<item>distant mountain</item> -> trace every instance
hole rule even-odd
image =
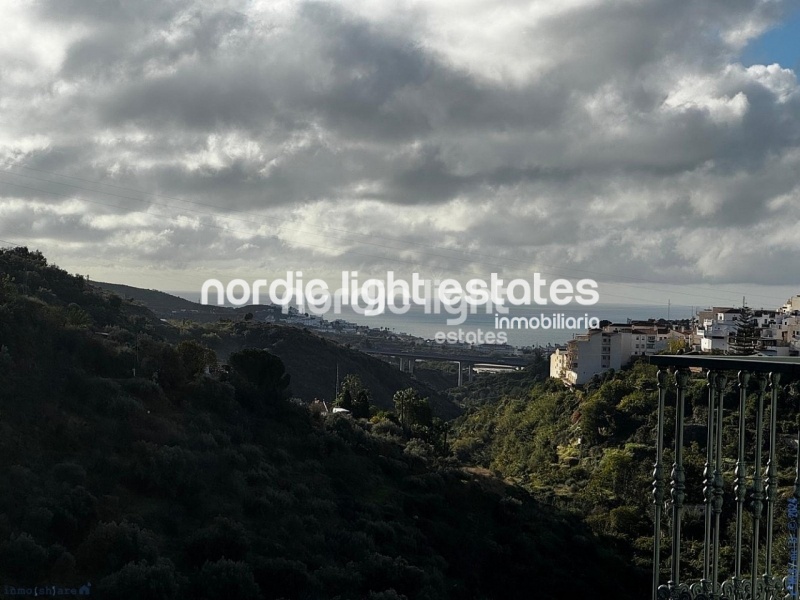
[[[93,286],[112,292],[123,298],[131,299],[144,305],[161,318],[173,319],[190,318],[197,321],[208,322],[213,322],[224,316],[232,317],[237,314],[233,308],[209,305],[202,305],[171,294],[156,290],[148,290],[121,284],[91,281]]]

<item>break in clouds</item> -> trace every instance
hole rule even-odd
[[[771,0],[705,0],[701,2],[574,0],[541,1],[201,2],[55,0],[6,4],[0,54],[0,239],[40,248],[60,265],[118,275],[162,269],[187,269],[186,279],[171,289],[190,289],[211,273],[250,276],[303,268],[321,275],[347,269],[421,271],[430,276],[469,276],[499,270],[510,276],[535,272],[605,281],[658,280],[668,284],[703,283],[796,284],[800,276],[797,206],[800,202],[800,96],[795,72],[778,64],[743,66],[740,57],[745,45],[779,22],[794,6]]]

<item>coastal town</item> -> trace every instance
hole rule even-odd
[[[343,318],[327,319],[323,316],[304,313],[292,306],[286,310],[276,305],[254,305],[235,308],[203,305],[164,293],[102,283],[102,287],[144,302],[164,320],[186,319],[204,322],[251,320],[305,329],[317,335],[383,359],[411,372],[415,361],[436,362],[453,362],[457,356],[462,364],[472,363],[472,367],[466,367],[464,380],[471,381],[475,373],[474,365],[484,365],[483,371],[517,368],[504,363],[516,363],[535,355],[549,360],[549,376],[561,380],[568,386],[580,386],[605,373],[618,370],[640,358],[666,352],[714,354],[757,354],[763,356],[800,356],[800,293],[773,309],[726,306],[714,306],[695,311],[693,318],[671,319],[635,319],[622,317],[616,321],[602,320],[589,329],[561,330],[572,339],[559,343],[517,345],[506,343],[472,343],[461,341],[440,343],[433,337],[423,337],[389,327],[358,324]],[[519,327],[518,323],[505,319],[506,327]]]
[[[309,316],[293,310],[287,315],[281,315],[272,307],[265,307],[256,312],[256,318],[281,321],[285,324],[308,328],[323,336],[331,337],[365,351],[385,352],[391,350],[403,353],[423,350],[428,355],[442,354],[443,359],[449,354],[470,355],[479,358],[521,357],[535,353],[544,355],[549,359],[551,377],[560,379],[567,385],[583,385],[599,375],[612,370],[619,370],[638,358],[666,352],[721,354],[755,354],[763,356],[796,356],[800,354],[800,293],[773,310],[763,309],[752,310],[745,307],[715,306],[697,311],[694,319],[670,319],[627,320],[623,322],[600,321],[599,327],[573,334],[573,338],[563,344],[519,347],[508,344],[471,344],[464,342],[443,344],[386,328],[372,328],[339,319],[329,321],[319,316]],[[743,324],[749,329],[744,340]]]
[[[776,310],[749,310],[745,307],[715,307],[698,311],[695,320],[673,321],[655,320],[620,323],[603,322],[601,327],[576,336],[563,347],[556,349],[550,356],[550,376],[561,379],[569,385],[583,385],[597,375],[612,369],[617,370],[639,357],[656,354],[666,351],[717,354],[759,354],[765,356],[797,356],[800,352],[800,295],[795,295]],[[746,339],[742,339],[744,326],[749,330]]]
[[[745,353],[766,356],[796,356],[800,354],[800,294],[790,298],[782,305],[772,310],[764,309],[751,310],[746,307],[717,306],[699,310],[693,319],[670,319],[627,320],[623,322],[600,321],[599,327],[573,334],[573,338],[563,344],[543,346],[515,346],[508,344],[474,344],[459,342],[442,344],[433,339],[426,339],[385,328],[374,328],[353,323],[343,319],[327,320],[322,317],[300,313],[293,308],[285,315],[271,305],[254,309],[255,318],[309,329],[367,352],[395,351],[402,353],[424,350],[427,355],[441,354],[443,359],[452,354],[482,358],[521,357],[535,353],[545,355],[549,360],[551,377],[560,379],[567,385],[583,385],[599,375],[612,370],[619,370],[638,358],[666,352],[721,354]],[[749,328],[746,341],[741,339],[744,321]]]

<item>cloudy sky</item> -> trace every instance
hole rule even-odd
[[[272,278],[291,270],[334,280],[342,270],[358,270],[363,277],[417,271],[427,277],[531,277],[595,278],[606,302],[738,303],[744,293],[752,306],[771,306],[800,291],[800,21],[797,2],[774,0],[427,0],[369,0],[361,2],[98,0],[11,1],[5,2],[0,52],[0,240],[41,249],[53,263],[96,279],[160,289],[197,291],[205,278]]]

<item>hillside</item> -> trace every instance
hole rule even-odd
[[[254,350],[230,355],[231,372],[226,378],[203,376],[197,359],[198,344],[166,341],[177,334],[139,306],[88,288],[84,281],[47,264],[40,254],[17,249],[0,252],[0,479],[0,581],[9,586],[61,585],[76,588],[91,582],[92,597],[119,599],[383,599],[563,599],[579,596],[634,598],[640,577],[575,516],[535,500],[521,488],[507,484],[482,471],[465,469],[457,460],[417,436],[425,430],[398,426],[395,416],[361,420],[338,416],[322,418],[286,399],[284,364],[269,352]],[[622,577],[631,582],[630,590],[615,590]]]
[[[554,379],[532,384],[523,391],[509,384],[506,394],[488,401],[483,386],[473,389],[474,398],[463,398],[471,408],[452,425],[451,448],[460,462],[478,467],[528,489],[535,497],[581,516],[598,535],[606,536],[607,543],[635,565],[649,569],[652,563],[652,476],[657,415],[656,368],[641,361],[629,369],[609,373],[581,389],[571,389]],[[702,485],[707,427],[707,382],[701,373],[694,374],[687,395],[684,459],[687,483],[687,505],[702,507]],[[800,382],[784,376],[779,398],[778,433],[783,442],[778,454],[779,502],[783,503],[793,493],[798,413]],[[687,573],[698,578],[702,573],[700,545],[696,540],[702,540],[702,522],[696,511],[686,516],[687,549],[683,558]],[[723,441],[724,457],[737,456],[738,407],[735,389],[727,402]],[[726,461],[723,523],[730,523],[735,505],[732,488],[734,460]],[[781,508],[776,517],[780,565],[788,562],[785,509]],[[748,456],[753,455],[756,403],[754,394],[747,404]],[[674,431],[675,409],[672,403],[666,407],[666,465],[672,462],[670,432]],[[732,572],[731,553],[723,553],[723,568]]]
[[[333,397],[338,375],[339,381],[349,374],[358,375],[371,392],[376,406],[388,410],[393,409],[392,397],[397,390],[413,387],[430,400],[435,415],[443,419],[452,419],[463,412],[455,402],[422,380],[402,372],[383,361],[309,331],[292,326],[243,320],[247,309],[236,310],[223,307],[204,306],[166,293],[121,285],[92,282],[94,286],[144,305],[153,312],[156,317],[170,319],[178,325],[177,334],[169,336],[169,340],[195,339],[207,345],[216,352],[220,362],[225,362],[230,354],[248,347],[266,348],[281,358],[292,378],[292,394],[308,402],[318,398],[330,401]],[[434,372],[426,376],[431,381],[438,381]]]
[[[222,306],[204,305],[190,301],[180,297],[157,290],[149,290],[126,285],[91,281],[92,286],[111,292],[125,299],[131,299],[144,305],[160,318],[171,319],[189,318],[193,320],[204,322],[214,322],[223,317],[233,318],[237,314],[235,309]]]

